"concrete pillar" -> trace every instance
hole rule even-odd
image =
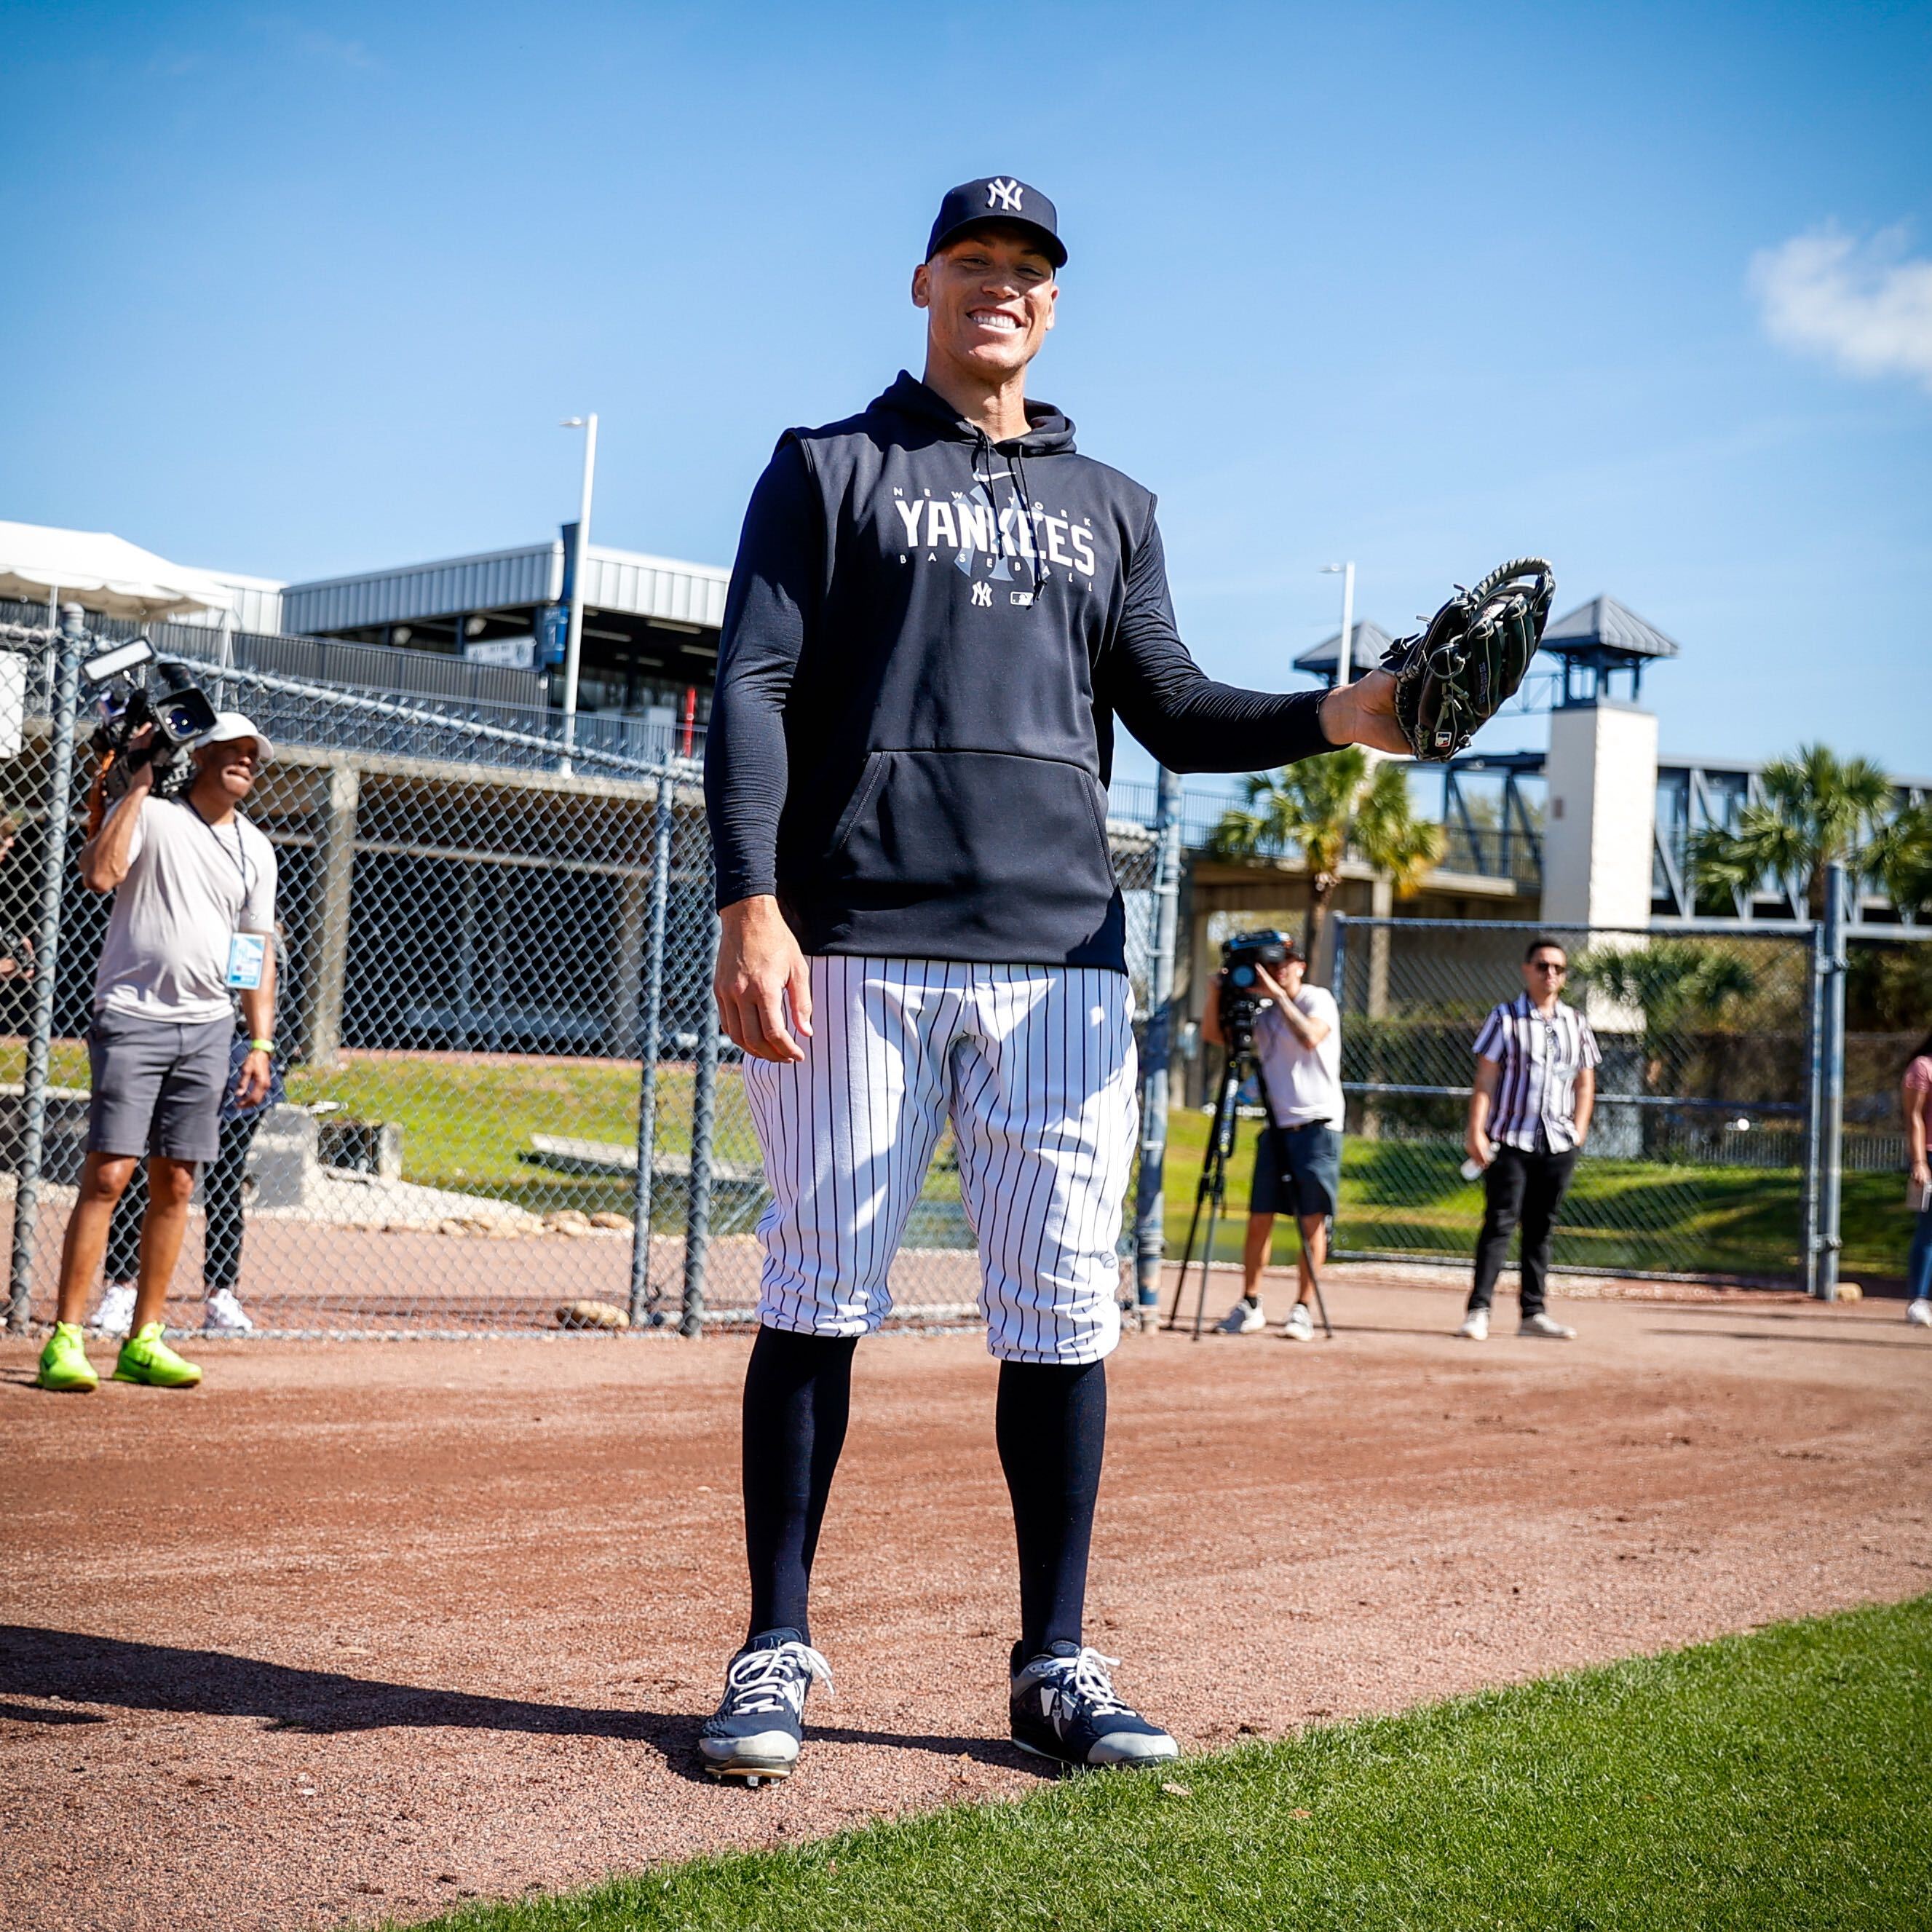
[[[650,934],[651,876],[647,868],[626,871],[615,880],[616,928],[610,993],[610,1053],[626,1058],[641,1054],[645,957]]]
[[[1650,921],[1657,774],[1658,721],[1654,715],[1632,706],[1600,700],[1593,704],[1560,708],[1551,714],[1550,751],[1546,766],[1547,803],[1544,837],[1543,918],[1551,924],[1647,928]]]
[[[1368,935],[1365,1014],[1370,1018],[1381,1018],[1388,1016],[1391,934],[1386,926],[1376,926]],[[1378,920],[1392,917],[1394,900],[1394,883],[1384,875],[1376,875],[1371,884],[1370,916]],[[1336,988],[1339,999],[1343,989]]]
[[[314,917],[314,964],[310,998],[308,1060],[317,1069],[339,1065],[350,936],[353,866],[359,806],[359,771],[350,766],[331,766],[316,791],[318,871]]]

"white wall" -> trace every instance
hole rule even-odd
[[[1658,721],[1654,715],[1631,706],[1600,700],[1592,705],[1559,709],[1551,713],[1544,851],[1543,918],[1552,923],[1646,927],[1650,919],[1658,754]]]

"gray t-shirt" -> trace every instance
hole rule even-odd
[[[212,826],[184,801],[150,796],[143,803],[127,878],[117,890],[96,976],[94,1009],[178,1024],[200,1024],[230,1017],[234,995],[226,981],[231,938],[238,931],[267,934],[273,931],[277,874],[276,856],[268,838],[238,813],[227,825]],[[113,811],[129,808],[124,800]]]

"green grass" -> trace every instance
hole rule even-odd
[[[639,1076],[634,1065],[553,1058],[398,1054],[352,1059],[333,1073],[297,1068],[288,1083],[295,1101],[338,1100],[350,1114],[400,1126],[406,1180],[516,1202],[536,1211],[568,1206],[628,1211],[631,1183],[622,1178],[561,1174],[518,1159],[536,1132],[632,1145],[635,1138]],[[1582,1162],[1557,1236],[1556,1260],[1564,1266],[1764,1275],[1794,1271],[1800,1225],[1799,1178],[1796,1172],[1589,1158]],[[1340,1244],[1346,1248],[1466,1258],[1472,1248],[1481,1213],[1480,1189],[1460,1180],[1460,1146],[1453,1141],[1371,1141],[1352,1136],[1346,1142]],[[1910,1232],[1900,1180],[1889,1173],[1844,1174],[1841,1265],[1847,1270],[1900,1274]],[[1166,1184],[1168,1252],[1180,1253],[1204,1153],[1208,1120],[1196,1108],[1172,1111]],[[1240,1120],[1216,1258],[1238,1259],[1243,1240],[1257,1122]],[[758,1154],[735,1070],[720,1076],[717,1146],[724,1160],[755,1166]],[[658,1082],[661,1148],[688,1153],[691,1075],[686,1068],[665,1066]],[[56,1041],[51,1060],[54,1084],[85,1088],[88,1078],[85,1046]],[[749,1226],[755,1201],[742,1190],[727,1190],[713,1208],[719,1232]],[[657,1190],[654,1221],[668,1230],[682,1224],[684,1190],[674,1182]],[[957,1174],[944,1165],[948,1142],[928,1185],[928,1200],[957,1202]],[[1277,1222],[1271,1257],[1277,1266],[1292,1263],[1292,1224],[1284,1216]],[[21,1048],[0,1046],[0,1079],[20,1078]]]
[[[1672,1273],[1796,1274],[1801,1232],[1801,1178],[1797,1171],[1585,1157],[1564,1207],[1554,1250],[1558,1265]],[[1337,1241],[1342,1248],[1466,1259],[1472,1254],[1482,1213],[1482,1189],[1460,1178],[1461,1144],[1454,1139],[1372,1141],[1353,1135],[1346,1139]],[[1895,1274],[1901,1271],[1910,1230],[1900,1184],[1893,1174],[1847,1172],[1842,1176],[1842,1267]],[[1172,1114],[1165,1185],[1168,1251],[1178,1256],[1185,1240],[1206,1147],[1209,1119],[1197,1109],[1178,1109]],[[1216,1258],[1237,1260],[1241,1252],[1258,1121],[1239,1120]],[[1295,1245],[1290,1221],[1277,1220],[1270,1257],[1277,1266],[1292,1264]]]
[[[1191,1761],[1160,1774],[1082,1777],[1012,1804],[958,1807],[776,1852],[718,1856],[664,1868],[571,1897],[468,1909],[434,1923],[457,1932],[640,1932],[654,1928],[930,1932],[934,1927],[1172,1929],[1171,1932],[1462,1932],[1503,1927],[1533,1932],[1904,1932],[1932,1924],[1932,1834],[1926,1828],[1926,1744],[1932,1736],[1932,1598],[1803,1623]]]

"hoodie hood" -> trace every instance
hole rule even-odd
[[[871,410],[894,412],[944,432],[950,439],[968,442],[988,440],[976,426],[965,421],[944,397],[903,369],[894,381],[869,406]],[[1032,457],[1076,454],[1073,422],[1051,404],[1028,400],[1025,406],[1029,427],[1024,436],[992,444],[999,452]]]

